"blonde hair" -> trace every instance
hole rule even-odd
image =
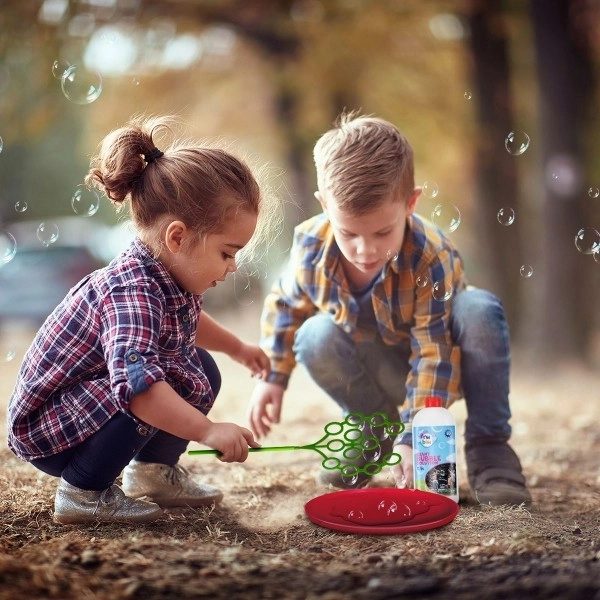
[[[337,118],[334,127],[321,136],[315,145],[313,153],[319,189],[322,193],[329,193],[338,207],[353,215],[361,215],[375,208],[388,199],[407,201],[414,189],[414,172],[413,151],[408,141],[393,124],[380,118],[362,115],[355,111],[342,114]]]
[[[161,230],[173,219],[181,220],[196,234],[198,240],[223,229],[227,220],[238,211],[247,211],[260,217],[252,246],[256,245],[269,235],[264,231],[275,212],[263,210],[265,202],[258,181],[246,163],[224,149],[176,139],[166,148],[156,148],[164,134],[173,132],[172,128],[176,121],[173,117],[147,117],[139,116],[131,119],[128,124],[108,134],[101,143],[99,153],[92,158],[86,184],[100,189],[119,210],[128,199],[132,221],[141,236],[157,255],[160,250]]]

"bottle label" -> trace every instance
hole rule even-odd
[[[442,425],[440,426],[421,426],[413,427],[414,452],[413,452],[415,488],[424,491],[428,491],[450,496],[457,496],[456,449],[456,429],[454,425]]]

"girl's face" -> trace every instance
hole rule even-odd
[[[193,294],[201,294],[225,279],[228,274],[237,270],[235,257],[237,252],[248,243],[256,228],[257,216],[251,212],[241,211],[229,220],[221,232],[212,234],[198,241],[193,240],[194,234],[180,221],[174,221],[167,227],[166,238],[167,251],[159,256],[180,287]]]

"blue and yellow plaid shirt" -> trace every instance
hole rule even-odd
[[[371,293],[376,328],[384,343],[390,345],[410,341],[410,368],[406,383],[406,402],[411,416],[424,405],[424,399],[430,395],[440,396],[447,404],[462,396],[460,381],[460,349],[452,343],[449,327],[451,303],[440,298],[445,294],[455,294],[466,288],[461,257],[452,242],[434,225],[418,215],[408,216],[403,245],[398,255],[389,261],[375,282]],[[358,343],[371,338],[371,331],[358,328],[359,303],[353,296],[341,262],[341,254],[326,216],[320,214],[296,226],[288,265],[266,298],[261,319],[261,346],[270,357],[271,371],[268,381],[286,386],[296,363],[293,348],[295,333],[305,320],[318,313],[330,314],[335,323]]]

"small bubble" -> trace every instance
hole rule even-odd
[[[93,215],[98,211],[100,200],[98,194],[95,190],[83,185],[77,186],[77,188],[71,199],[71,204],[74,212],[78,215],[88,217]]]
[[[425,288],[429,284],[429,280],[427,276],[418,276],[416,279],[416,285],[421,288]]]
[[[54,79],[61,80],[64,74],[68,71],[72,64],[64,60],[55,60],[52,67],[52,72]]]
[[[2,152],[4,147],[4,143],[2,137],[0,137],[0,153]]]
[[[454,205],[450,203],[441,203],[436,205],[431,214],[432,221],[442,230],[448,233],[453,233],[459,226],[461,222],[461,214],[459,209]]]
[[[506,149],[510,154],[516,156],[521,155],[529,148],[530,140],[528,134],[522,131],[513,131],[508,134],[505,140],[505,145]]]
[[[600,248],[599,250],[593,253],[593,255],[595,262],[600,264]]]
[[[432,295],[434,299],[441,302],[449,300],[452,297],[453,291],[451,286],[446,286],[445,281],[438,281],[433,283],[432,290]]]
[[[63,93],[67,99],[76,104],[82,105],[89,104],[97,100],[102,91],[102,76],[96,71],[89,71],[81,67],[72,66],[61,76],[61,85]]]
[[[520,275],[524,278],[530,278],[533,274],[533,270],[532,266],[527,264],[523,264],[520,268]]]
[[[0,264],[5,264],[9,262],[13,259],[16,254],[17,248],[17,244],[14,236],[7,231],[0,231]]]
[[[24,201],[17,201],[14,206],[16,212],[21,213],[22,213],[26,212],[28,208],[28,204]]]
[[[600,251],[600,232],[593,228],[590,227],[580,228],[575,237],[575,245],[578,251],[584,254],[594,254]]]
[[[49,246],[57,241],[59,236],[59,229],[57,225],[53,223],[47,222],[41,222],[37,229],[37,236],[40,242],[45,246]]]
[[[599,197],[600,197],[600,191],[598,187],[590,187],[588,190],[588,194],[590,198],[595,199]]]
[[[386,256],[387,256],[387,260],[391,260],[390,259],[394,261],[398,259],[399,253],[397,250],[388,250]]]
[[[11,362],[16,356],[16,351],[12,350],[9,350],[6,354],[4,358],[4,361],[7,362]]]
[[[132,80],[132,84],[135,86],[139,86],[140,84],[140,80],[136,77],[135,76]]]
[[[504,207],[498,210],[497,219],[499,223],[505,226],[509,226],[513,224],[515,219],[515,213],[513,209],[509,207]]]
[[[464,98],[467,100],[471,100],[472,98],[472,93],[469,91],[465,91],[464,94]]]
[[[425,181],[422,186],[422,192],[425,197],[433,199],[433,198],[437,197],[439,193],[439,189],[437,184],[434,182]]]

